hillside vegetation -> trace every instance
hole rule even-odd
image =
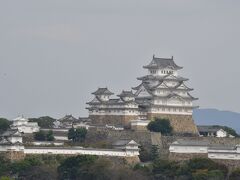
[[[41,156],[29,156],[24,160],[16,162],[11,162],[6,160],[2,157],[0,157],[0,177],[25,180],[46,180],[44,179],[53,180],[58,179],[63,180],[67,179],[76,180],[130,180],[134,179],[141,180],[163,180],[161,179],[176,180],[225,180],[228,176],[228,169],[223,165],[215,162],[209,159],[200,158],[192,159],[181,163],[166,161],[168,160],[155,159],[152,163],[144,164],[138,164],[133,167],[116,159],[115,161],[111,159],[101,157],[85,155],[81,156],[71,157],[43,155]],[[237,169],[230,174],[230,179],[240,179],[240,170]]]

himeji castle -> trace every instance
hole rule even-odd
[[[147,70],[147,75],[138,78],[136,78],[142,82],[136,87],[132,88],[134,91],[123,91],[116,99],[109,98],[114,94],[106,88],[100,88],[94,93],[95,97],[92,101],[88,103],[89,117],[96,124],[111,124],[128,126],[132,120],[153,120],[156,118],[165,118],[169,119],[175,133],[187,133],[196,134],[198,133],[196,125],[195,125],[192,117],[193,109],[198,107],[193,104],[193,102],[198,99],[189,94],[193,89],[188,87],[185,83],[188,79],[180,76],[179,72],[182,68],[175,63],[173,58],[158,58],[153,55],[152,61],[147,65],[142,67]]]

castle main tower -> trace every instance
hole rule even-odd
[[[186,86],[185,82],[189,80],[178,75],[180,74],[177,72],[183,68],[179,66],[174,62],[173,58],[156,58],[154,55],[152,61],[147,65],[142,68],[146,69],[148,74],[144,76],[136,79],[141,80],[141,84],[133,89],[135,92],[135,100],[139,105],[139,115],[142,119],[146,118],[151,120],[155,118],[165,118],[169,119],[175,133],[187,133],[196,134],[198,133],[196,125],[195,125],[192,117],[193,109],[197,107],[193,105],[193,101],[198,99],[190,95],[190,93],[193,89]]]

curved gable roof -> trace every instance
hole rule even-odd
[[[112,95],[115,93],[112,93],[112,92],[107,89],[109,88],[97,88],[99,89],[91,94],[98,95]]]
[[[173,57],[171,58],[156,58],[154,55],[153,58],[150,64],[146,66],[143,67],[149,69],[153,68],[160,69],[158,68],[163,69],[168,67],[170,68],[178,70],[183,68],[179,66],[174,62]]]

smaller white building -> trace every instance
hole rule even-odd
[[[216,137],[227,137],[228,133],[224,130],[223,129],[219,129],[216,133]]]
[[[185,140],[180,140],[173,142],[170,146],[169,151],[172,153],[184,153],[198,154],[207,153],[208,151],[209,142],[207,141],[201,141]]]
[[[13,151],[23,151],[24,149],[24,147],[22,143],[22,134],[17,130],[9,130],[7,131],[2,134],[1,133],[0,140],[0,152]]]
[[[211,145],[206,141],[194,141],[190,140],[190,141],[183,140],[179,140],[171,144],[169,149],[170,153],[181,154],[189,154],[189,158],[190,158],[194,157],[190,154],[206,154],[207,157],[211,159],[234,160],[240,160],[240,145],[231,146],[227,145]]]
[[[200,136],[209,136],[223,138],[228,136],[228,133],[226,131],[219,127],[211,126],[197,126]]]
[[[62,118],[55,121],[54,122],[54,128],[67,128],[69,129],[73,127],[74,123],[79,122],[79,120],[72,115],[67,115]]]
[[[140,120],[132,120],[131,123],[131,129],[134,130],[147,130],[147,128],[148,124],[152,121],[148,120],[144,120],[138,119]]]
[[[133,140],[123,139],[121,140],[119,140],[115,142],[112,144],[114,148],[115,149],[130,150],[134,151],[138,151],[139,150],[139,146],[141,146]]]
[[[73,147],[25,147],[24,152],[26,154],[47,154],[74,155],[91,155],[115,157],[134,157],[139,156],[139,150],[138,146],[140,146],[133,140],[119,140],[113,143],[113,149],[97,149],[93,148]]]
[[[23,117],[23,116],[19,117],[18,117],[11,122],[13,122],[11,126],[9,127],[12,129],[16,129],[20,132],[25,133],[29,133],[29,134],[37,132],[40,130],[40,127],[39,127],[37,122],[29,122],[29,120],[28,119]]]
[[[208,158],[212,159],[216,159],[233,160],[240,160],[240,146],[238,145],[234,146],[215,146],[209,147],[208,152]]]

